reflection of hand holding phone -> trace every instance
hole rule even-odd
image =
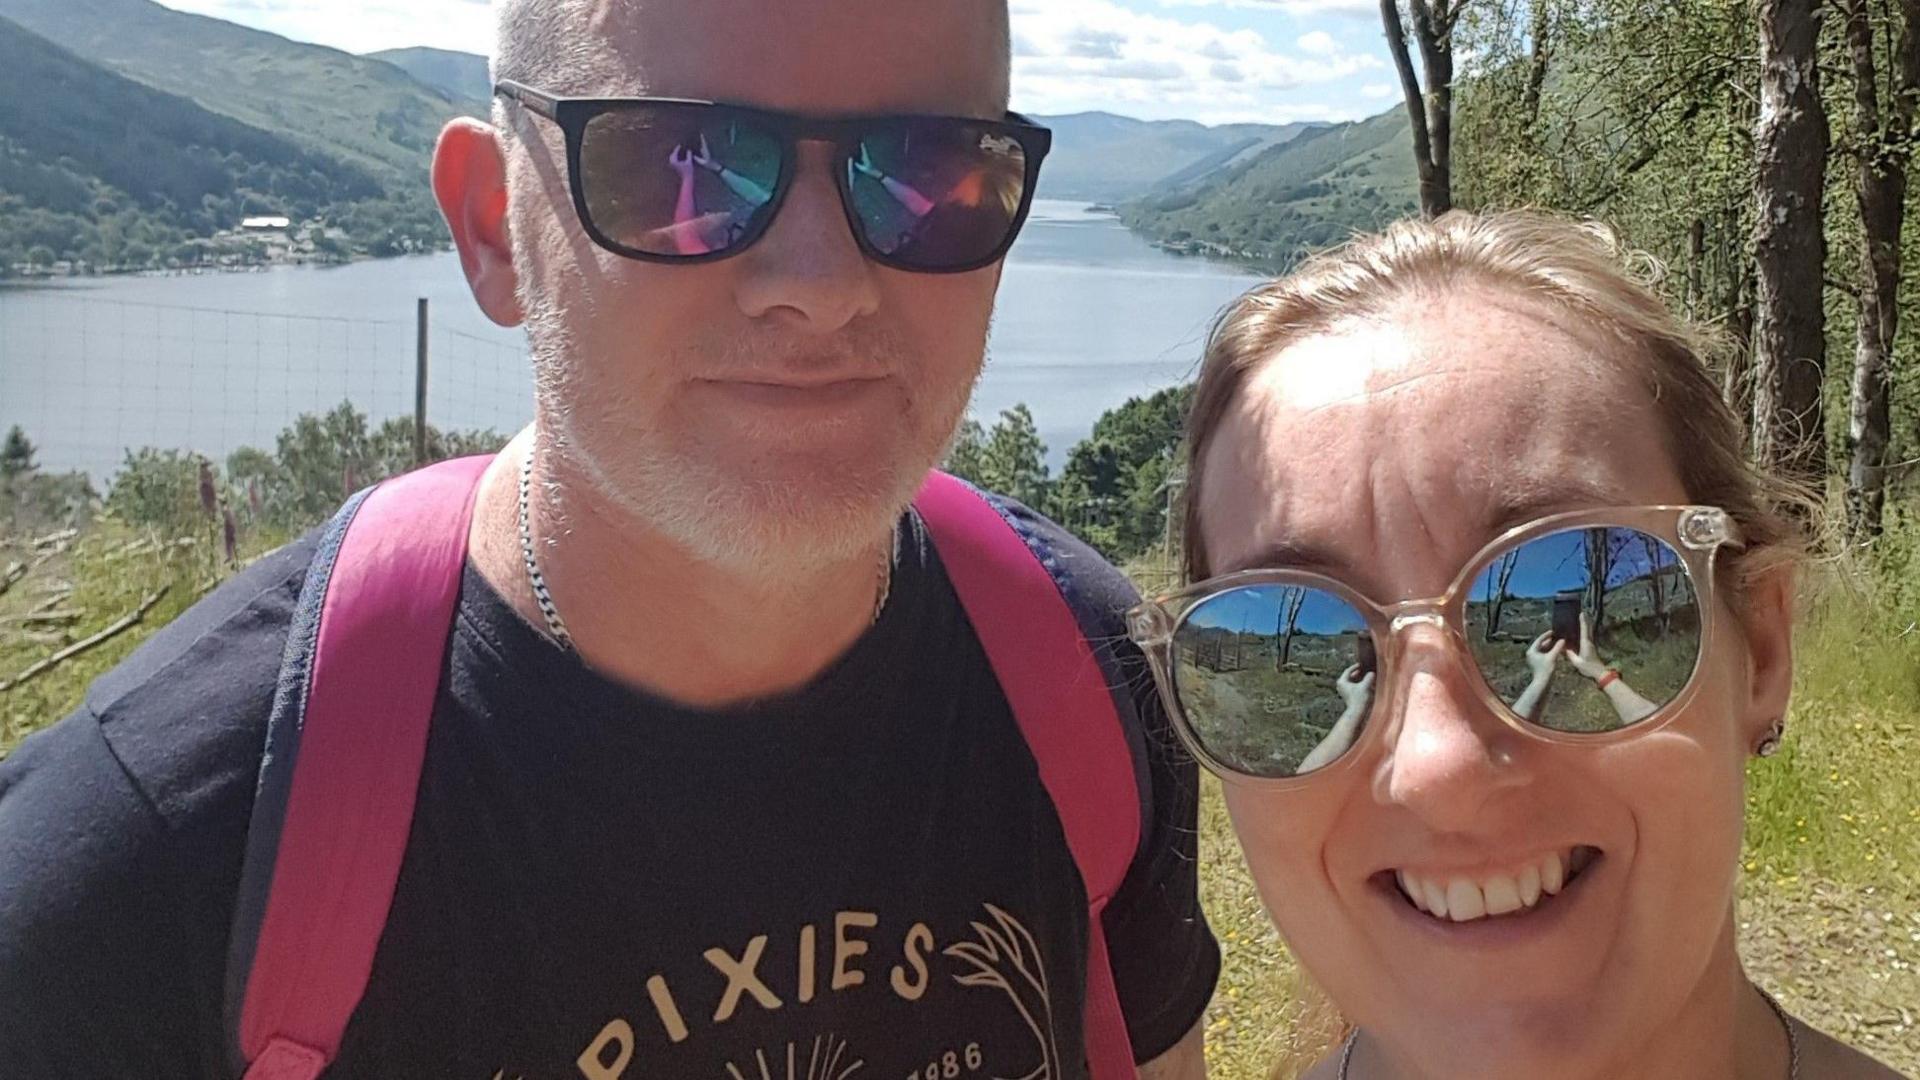
[[[1361,633],[1356,638],[1356,663],[1362,676],[1373,673],[1377,671],[1377,661],[1376,646],[1371,634]]]
[[[1581,594],[1558,594],[1552,603],[1551,630],[1556,640],[1565,643],[1569,652],[1577,653],[1582,645],[1580,617],[1583,605]]]

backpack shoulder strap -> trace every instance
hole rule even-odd
[[[1089,957],[1086,1042],[1094,1080],[1119,1080],[1136,1076],[1133,1053],[1108,961],[1101,913],[1124,879],[1140,842],[1141,818],[1135,760],[1105,675],[1037,543],[973,487],[947,474],[932,472],[914,503],[1005,693],[1057,811],[1089,897]]]
[[[446,462],[381,484],[349,501],[327,528],[301,593],[280,674],[248,837],[228,961],[227,1012],[237,1065],[249,1080],[313,1080],[327,1067],[365,990],[403,858],[463,567],[474,494],[489,457]]]

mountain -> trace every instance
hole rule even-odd
[[[1366,120],[1317,128],[1239,160],[1199,180],[1165,185],[1122,208],[1122,218],[1130,227],[1174,249],[1233,257],[1275,269],[1286,268],[1306,252],[1339,242],[1355,231],[1376,228],[1417,209],[1417,184],[1406,114],[1398,108]]]
[[[0,274],[15,263],[80,259],[96,265],[140,265],[178,255],[183,242],[233,226],[246,214],[283,214],[300,217],[383,197],[382,182],[371,173],[97,66],[6,19],[0,19],[0,70],[35,93],[0,95]]]
[[[249,193],[294,204],[374,197],[382,193],[378,182],[367,172],[302,148],[287,139],[203,109],[191,101],[156,90],[92,64],[8,20],[0,19],[0,68],[21,85],[34,87],[35,95],[0,95],[0,136],[8,150],[0,165],[0,189],[50,208],[84,209],[97,183],[148,209],[172,208],[190,216],[200,211],[205,201]],[[249,164],[238,175],[228,163],[236,156]]]
[[[421,83],[389,63],[288,39],[221,20],[172,10],[149,0],[0,0],[0,15],[82,57],[157,89],[192,100],[205,109],[283,136],[308,147],[387,176],[404,177],[424,187],[428,160],[440,127],[453,115],[481,112],[481,103]]]
[[[1243,124],[1208,127],[1192,121],[1144,121],[1102,112],[1033,118],[1054,130],[1054,146],[1043,170],[1039,193],[1041,197],[1115,203],[1140,197],[1162,183],[1181,176],[1190,181],[1301,134],[1308,124],[1269,125]]]
[[[369,53],[368,57],[384,61],[402,69],[419,82],[442,91],[456,100],[483,102],[492,98],[492,82],[487,57],[469,53],[424,47],[413,47]]]

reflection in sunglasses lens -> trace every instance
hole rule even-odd
[[[1023,200],[1027,162],[1021,142],[984,126],[948,121],[905,121],[879,125],[858,143],[847,165],[848,185],[856,217],[869,245],[881,254],[911,268],[941,269],[972,265],[988,258],[1007,241]]]
[[[1285,777],[1311,772],[1334,761],[1356,740],[1372,708],[1375,677],[1375,644],[1362,616],[1349,602],[1328,591],[1297,585],[1262,585],[1233,589],[1203,601],[1189,613],[1174,636],[1175,686],[1192,737],[1208,755],[1233,772],[1262,777]]]
[[[1581,528],[1539,537],[1498,553],[1476,572],[1466,604],[1467,633],[1477,666],[1491,688],[1527,720],[1557,732],[1613,731],[1643,720],[1674,699],[1690,681],[1700,652],[1701,626],[1698,593],[1684,561],[1667,543],[1649,534],[1628,528]]]
[[[588,122],[581,145],[582,186],[590,221],[616,244],[652,255],[704,256],[733,247],[758,226],[758,217],[770,208],[780,177],[782,150],[780,138],[734,113],[703,106],[661,105],[602,113]]]

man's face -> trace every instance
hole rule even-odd
[[[739,256],[694,267],[628,261],[592,245],[574,215],[558,130],[527,117],[509,151],[509,215],[521,298],[538,362],[543,415],[564,454],[610,504],[705,558],[773,572],[803,562],[851,556],[874,541],[943,453],[980,371],[999,267],[952,275],[908,273],[873,265],[860,253],[839,202],[827,145],[802,144],[795,185],[764,238]],[[607,72],[543,90],[576,95],[653,95],[715,100],[818,116],[927,113],[998,118],[1005,110],[1004,8],[987,0],[932,4],[850,0],[820,6],[781,0],[646,0],[602,5],[591,22],[576,29],[614,60]]]

